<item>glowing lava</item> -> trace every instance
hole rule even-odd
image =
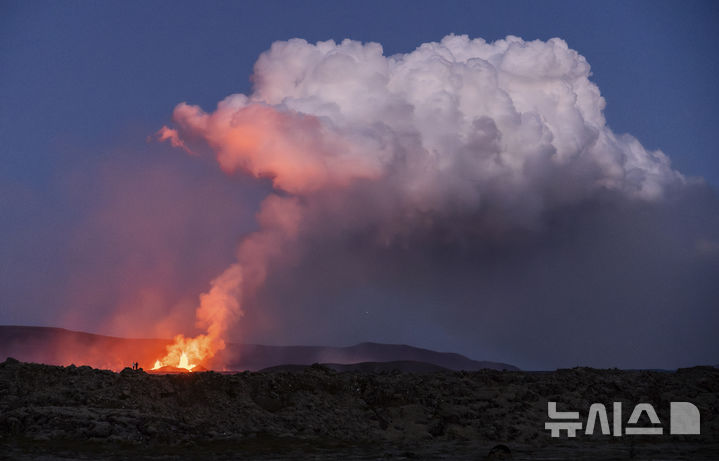
[[[156,361],[152,370],[156,370],[165,367],[170,367],[183,369],[191,371],[201,362],[213,356],[215,350],[224,346],[224,341],[219,345],[217,340],[213,341],[206,335],[201,335],[194,338],[187,338],[179,334],[175,339],[173,343],[167,346],[167,352],[166,356]]]
[[[181,368],[185,369],[189,371],[196,367],[196,364],[189,364],[188,355],[183,351],[180,356],[179,363],[174,367]],[[165,366],[169,366],[164,364],[160,360],[156,360],[155,364],[152,370],[156,370]]]
[[[188,361],[187,355],[183,352],[181,355],[180,360],[178,367],[179,368],[184,368],[191,371],[196,365],[190,365]]]

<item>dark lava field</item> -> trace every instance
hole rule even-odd
[[[64,367],[25,363],[10,359],[0,363],[0,459],[471,459],[480,460],[511,459],[654,459],[719,459],[719,369],[711,367],[684,368],[675,372],[606,370],[579,368],[544,372],[498,371],[408,373],[396,371],[337,371],[322,365],[230,374],[211,372],[158,375],[127,369],[119,373],[87,367]],[[605,403],[612,423],[612,402],[622,401],[624,425],[636,403],[652,403],[662,424],[664,435],[602,435],[597,427],[592,436],[580,431],[576,438],[552,438],[546,429],[548,401],[557,401],[559,411],[579,411],[584,429],[590,404]],[[701,412],[701,435],[669,435],[669,410],[671,401],[692,402]]]

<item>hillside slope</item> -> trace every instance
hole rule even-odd
[[[120,370],[136,361],[147,370],[153,366],[155,359],[164,355],[165,347],[172,341],[165,339],[141,339],[121,338],[47,327],[11,326],[0,326],[0,361],[10,356],[23,361],[59,365],[87,365],[103,369]],[[304,346],[271,346],[251,344],[230,344],[204,367],[208,369],[223,370],[249,370],[254,371],[281,365],[310,365],[314,363],[351,364],[366,362],[420,362],[447,369],[472,371],[484,369],[517,370],[513,365],[487,361],[476,361],[455,353],[438,352],[406,345],[381,344],[368,342],[346,347]]]

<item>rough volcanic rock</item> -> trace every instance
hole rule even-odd
[[[581,368],[551,372],[498,371],[413,373],[391,372],[338,372],[324,365],[314,365],[295,372],[221,374],[213,372],[158,375],[126,369],[120,373],[83,367],[63,367],[23,363],[10,359],[0,364],[0,450],[17,458],[36,456],[103,457],[111,450],[129,459],[158,456],[230,458],[241,455],[256,458],[297,458],[309,453],[316,458],[334,459],[338,456],[358,459],[382,457],[469,459],[494,459],[503,454],[491,448],[505,444],[514,459],[547,458],[625,459],[633,452],[636,460],[659,455],[665,459],[719,459],[719,370],[708,366],[667,372],[604,370]],[[544,428],[547,417],[547,401],[560,401],[560,410],[578,410],[584,419],[592,402],[610,403],[622,400],[627,412],[640,401],[653,404],[661,420],[668,428],[670,401],[693,401],[701,411],[702,435],[622,438],[580,435],[577,439],[552,439]]]

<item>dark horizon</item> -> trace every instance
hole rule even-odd
[[[456,355],[472,362],[487,363],[493,366],[504,365],[515,367],[515,364],[498,362],[490,357],[463,354],[449,350],[436,350],[403,343],[382,343],[370,341],[348,344],[268,344],[227,342],[227,351],[221,351],[220,355],[227,356],[234,348],[246,346],[265,348],[275,351],[273,362],[268,366],[249,368],[253,370],[264,368],[298,365],[309,366],[315,363],[345,364],[380,363],[398,362],[396,358],[377,359],[370,361],[345,360],[337,359],[333,361],[301,360],[294,354],[287,355],[287,351],[312,349],[315,354],[333,350],[348,350],[361,348],[365,346],[377,346],[402,347],[446,355]],[[7,328],[16,330],[27,329],[25,340],[17,340],[17,334],[8,342],[24,352],[12,353],[13,347],[8,348],[7,339],[5,343],[0,340],[0,352],[8,357],[0,356],[0,362],[7,358],[11,358],[26,362],[32,362],[44,364],[70,366],[67,358],[62,364],[56,360],[37,360],[48,347],[39,347],[39,345],[47,345],[47,338],[37,338],[38,330],[51,330],[91,336],[93,340],[104,339],[161,343],[163,348],[172,342],[172,338],[146,338],[120,337],[58,327],[31,325],[0,325],[0,330]],[[642,368],[619,368],[624,371],[661,371],[674,372],[680,369],[706,366],[719,368],[719,364],[705,363],[697,363],[689,366],[673,368],[652,367]],[[516,367],[519,372],[551,372],[563,369],[578,368],[613,369],[617,367],[596,367],[580,364],[553,369],[529,369]],[[83,362],[82,352],[75,352],[76,360],[70,362],[76,366],[88,365],[99,367],[95,364]],[[140,368],[150,369],[151,363],[140,363]],[[230,369],[230,372],[240,372],[248,368]],[[280,358],[284,355],[289,358],[284,361]],[[387,351],[388,357],[392,357],[391,351]],[[36,357],[28,361],[27,357]],[[139,345],[140,349],[145,346]]]

